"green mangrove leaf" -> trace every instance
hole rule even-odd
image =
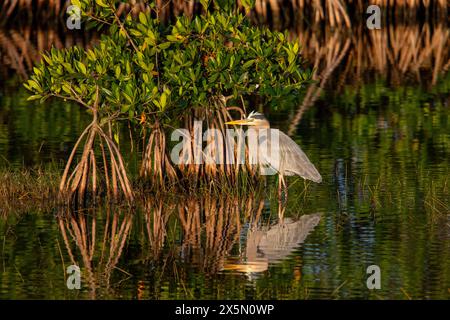
[[[40,95],[32,95],[28,97],[27,100],[27,101],[31,101],[40,99],[43,97]]]
[[[95,0],[96,4],[97,4],[102,7],[106,8],[110,7],[102,0]]]

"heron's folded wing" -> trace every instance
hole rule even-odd
[[[318,171],[298,145],[289,136],[278,130],[278,142],[274,139],[275,135],[271,135],[271,153],[278,152],[279,158],[273,156],[269,157],[268,161],[272,167],[279,171],[282,174],[287,175],[291,175],[295,174],[315,182],[322,182],[322,177]]]

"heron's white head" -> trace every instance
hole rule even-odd
[[[245,125],[252,126],[256,128],[267,128],[271,127],[268,121],[264,116],[264,115],[258,112],[252,111],[245,119],[226,122],[226,124],[233,125]]]

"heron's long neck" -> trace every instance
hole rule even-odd
[[[257,130],[262,129],[269,129],[270,127],[270,126],[269,122],[265,123],[256,125],[258,126],[253,126],[253,128]]]
[[[265,126],[263,127],[259,127],[253,128],[257,131],[255,132],[269,132],[270,126]]]

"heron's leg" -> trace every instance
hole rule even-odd
[[[284,215],[286,208],[286,203],[280,201],[278,205],[278,214],[279,222],[282,223],[283,223],[284,219]]]
[[[264,185],[264,190],[263,188],[264,196],[266,197],[270,197],[270,191],[268,187],[267,188],[268,184],[267,178],[266,176],[262,176],[263,181]]]
[[[278,177],[278,198],[279,202],[281,202],[282,196],[282,184],[283,178],[281,174],[279,174]]]
[[[288,188],[287,183],[283,175],[282,178],[282,184],[284,193],[284,197],[283,202],[287,202],[288,194]]]

